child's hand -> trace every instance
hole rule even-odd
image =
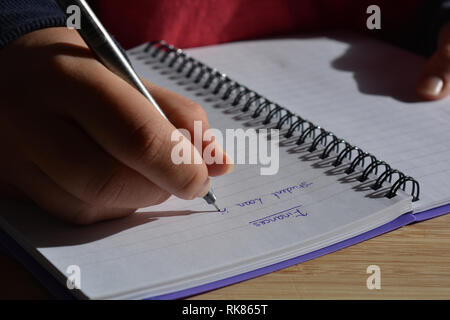
[[[450,94],[450,22],[447,25],[443,27],[439,35],[438,48],[434,55],[430,58],[426,64],[418,83],[417,90],[418,94],[423,98],[427,100],[434,100],[444,98]]]
[[[176,166],[171,160],[171,149],[178,142],[171,142],[171,135],[176,127],[190,129],[192,137],[194,120],[203,120],[203,130],[208,128],[207,118],[202,108],[193,102],[174,93],[146,82],[151,92],[173,124],[163,119],[156,109],[136,90],[108,70],[93,57],[77,33],[64,28],[53,28],[38,31],[25,35],[0,52],[0,145],[1,149],[0,166],[1,190],[18,191],[52,213],[72,222],[84,224],[126,215],[138,208],[161,203],[173,194],[185,200],[204,196],[209,188],[209,176],[221,175],[230,170],[230,165],[181,164]],[[219,146],[215,152],[224,152]],[[193,146],[193,152],[198,152]]]

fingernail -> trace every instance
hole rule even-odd
[[[205,182],[200,190],[201,191],[197,193],[197,197],[202,198],[210,191],[210,179],[208,178]]]
[[[432,77],[425,78],[420,85],[420,89],[419,90],[426,95],[435,96],[439,95],[442,90],[444,85],[444,81],[439,77],[435,76],[430,76]]]

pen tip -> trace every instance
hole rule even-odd
[[[213,203],[213,204],[217,210],[218,211],[220,211],[220,209],[216,203]]]

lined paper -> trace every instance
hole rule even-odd
[[[450,202],[450,131],[448,127],[450,120],[450,110],[449,99],[431,102],[419,102],[415,96],[415,83],[425,62],[424,58],[380,41],[351,34],[341,34],[290,39],[251,41],[188,50],[189,54],[225,73],[229,76],[299,115],[308,119],[352,143],[419,181],[421,188],[420,201],[414,203],[415,212],[419,212]]]
[[[211,179],[222,212],[215,211],[202,200],[185,201],[173,197],[161,205],[141,209],[131,216],[86,227],[76,227],[62,223],[33,208],[0,201],[1,226],[11,234],[28,250],[64,281],[69,266],[76,265],[81,269],[81,294],[89,298],[146,298],[186,289],[237,275],[308,253],[352,237],[380,226],[411,210],[411,198],[402,193],[391,199],[383,197],[384,192],[372,190],[356,179],[360,172],[350,175],[344,173],[345,166],[334,168],[330,159],[322,160],[318,158],[320,152],[311,153],[307,151],[310,141],[301,146],[285,142],[280,148],[280,172],[273,176],[260,175],[260,165],[237,165],[234,172],[225,176]],[[310,110],[306,116],[319,123],[313,116],[328,111],[313,97],[322,91],[309,82],[312,78],[326,86],[329,76],[309,75],[292,72],[291,82],[288,78],[291,69],[298,65],[296,60],[306,52],[295,47],[297,42],[310,41],[298,39],[245,43],[190,50],[192,54],[226,72],[233,77],[273,99],[284,98],[278,102],[296,111]],[[131,59],[140,74],[161,86],[174,90],[203,105],[212,127],[222,130],[233,128],[248,128],[247,123],[252,122],[256,127],[262,124],[232,112],[228,101],[220,101],[202,93],[199,85],[183,82],[175,73],[151,60],[148,54],[133,54]],[[333,130],[348,129],[347,125],[332,127],[327,125],[336,122],[330,121],[322,125]],[[329,92],[334,98],[326,103],[332,106],[343,97]],[[330,45],[337,54],[342,47],[334,42]],[[264,52],[267,56],[251,56],[255,51]],[[321,39],[318,44],[325,47],[329,40]],[[284,51],[289,51],[289,58],[281,56]],[[307,101],[317,106],[307,108]],[[282,51],[283,41],[289,50]],[[301,87],[304,93],[292,92]],[[302,77],[309,79],[301,86]],[[314,41],[305,47],[318,45]],[[320,112],[309,109],[322,108]],[[132,52],[140,52],[143,46]]]

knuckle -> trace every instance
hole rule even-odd
[[[87,184],[83,195],[83,199],[90,204],[97,205],[108,206],[112,206],[116,204],[120,198],[121,193],[125,187],[125,182],[122,176],[120,168],[115,168],[108,170],[104,170],[102,174],[94,177],[89,180]]]
[[[176,194],[183,198],[192,199],[196,197],[196,194],[207,178],[204,175],[201,170],[193,170],[188,174],[186,174],[179,184],[179,186],[176,191]]]
[[[155,130],[152,128],[150,128],[151,121],[147,121],[139,127],[130,135],[130,140],[133,146],[132,151],[131,160],[138,163],[144,161],[147,163],[152,163],[157,157],[160,153],[164,146],[162,139],[159,135],[159,130]]]
[[[97,221],[98,219],[99,214],[98,209],[93,206],[85,204],[81,205],[69,215],[68,220],[68,222],[79,225],[88,225],[93,223]]]
[[[195,102],[190,100],[189,110],[191,111],[195,118],[197,118],[201,120],[203,120],[207,118],[206,112],[201,105]]]
[[[169,193],[165,191],[161,191],[158,196],[153,202],[152,205],[158,205],[166,201],[170,197],[170,193]]]

